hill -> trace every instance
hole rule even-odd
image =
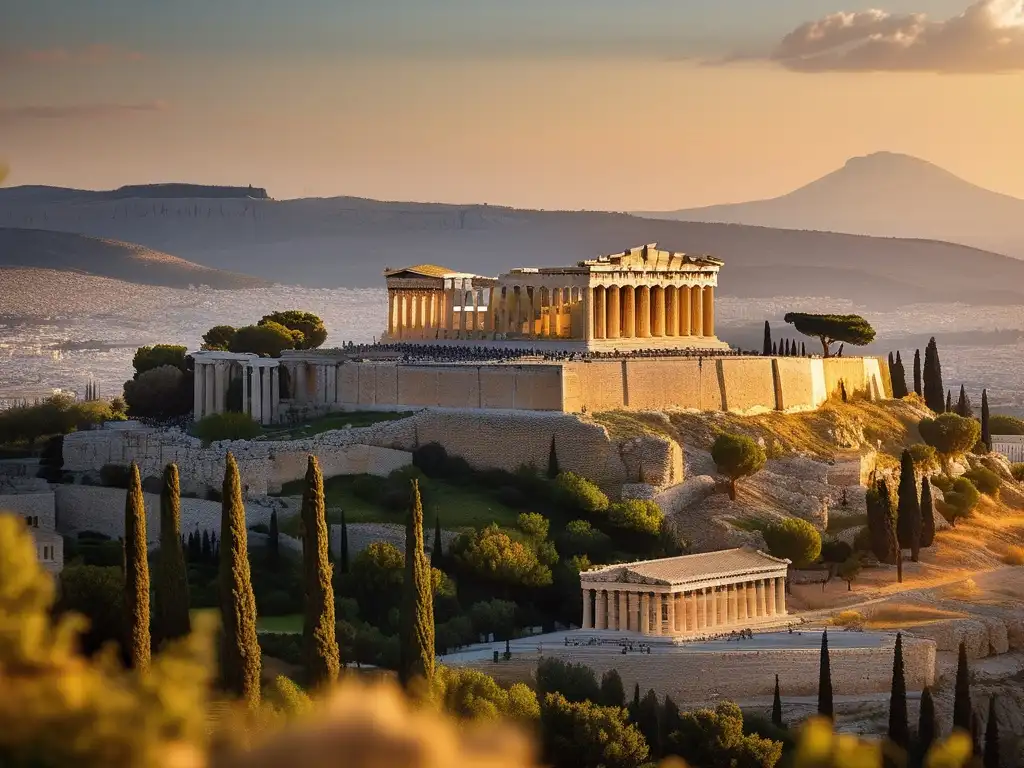
[[[158,183],[156,184],[128,185],[112,190],[88,190],[38,185],[28,185],[0,189],[0,204],[15,204],[29,202],[38,204],[57,203],[73,201],[140,199],[192,198],[201,199],[270,199],[264,188],[178,183]]]
[[[556,266],[654,241],[674,250],[713,254],[726,260],[719,293],[735,297],[806,296],[843,298],[877,309],[890,309],[910,303],[960,301],[976,305],[1024,303],[1024,262],[981,250],[941,242],[890,239],[734,225],[653,220],[621,213],[520,210],[493,206],[390,202],[341,197],[325,199],[271,200],[200,200],[191,198],[91,200],[0,205],[0,226],[35,227],[140,243],[213,268],[252,274],[274,281],[320,287],[380,287],[383,267],[427,262],[491,276],[517,266]]]
[[[1024,259],[1024,200],[991,191],[966,181],[927,161],[903,154],[881,152],[851,159],[843,167],[787,194],[773,199],[674,211],[641,213],[637,215],[675,220],[745,224],[780,228],[829,231],[887,237],[918,237],[949,241],[992,250]]]
[[[68,233],[28,229],[0,228],[0,267],[26,267],[76,272],[82,274],[112,278],[130,283],[181,288],[202,285],[223,289],[251,288],[266,285],[266,280],[210,268],[135,244]]]

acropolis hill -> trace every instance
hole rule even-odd
[[[243,380],[243,410],[263,425],[281,422],[291,410],[311,414],[343,410],[400,410],[434,408],[563,412],[687,409],[743,413],[810,410],[820,405],[843,384],[849,393],[865,393],[877,400],[892,396],[886,368],[877,358],[741,357],[715,336],[714,293],[723,261],[710,257],[667,252],[650,244],[563,268],[517,268],[496,278],[455,272],[432,264],[385,270],[389,312],[381,344],[367,347],[282,353],[280,360],[226,352],[195,352],[195,418],[225,411],[228,386],[235,378]]]

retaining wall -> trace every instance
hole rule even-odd
[[[53,492],[44,492],[40,493],[33,493],[0,495],[0,511],[14,513],[23,517],[38,517],[38,529],[50,531],[54,530],[56,526],[55,509],[55,496]]]

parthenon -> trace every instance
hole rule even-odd
[[[722,261],[708,256],[693,256],[659,249],[654,243],[564,267],[514,269],[496,278],[456,272],[432,264],[385,270],[388,293],[388,320],[385,341],[422,343],[473,340],[480,342],[529,342],[532,346],[602,350],[677,348],[722,349],[728,346],[715,337],[714,293]]]
[[[776,620],[786,615],[785,580],[790,561],[772,557],[758,550],[742,548],[601,567],[580,573],[583,602],[582,628],[654,635],[678,636],[710,633],[728,629],[738,629]]]

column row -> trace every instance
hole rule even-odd
[[[727,628],[740,628],[751,622],[786,614],[784,578],[780,577],[679,592],[663,593],[613,589],[605,590],[583,588],[583,605],[582,628],[626,631],[652,635],[667,635],[691,633]]]
[[[590,339],[618,339],[679,337],[711,337],[715,335],[714,320],[714,286],[648,286],[597,286],[589,289],[593,297],[593,313]]]

